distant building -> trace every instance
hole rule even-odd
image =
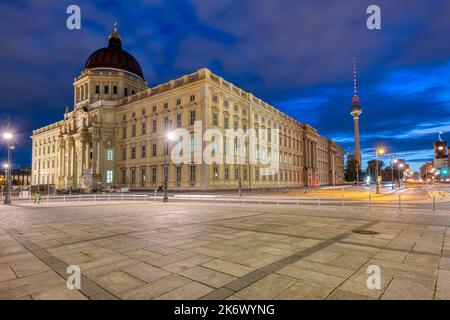
[[[433,164],[432,162],[428,162],[426,163],[420,167],[420,174],[421,178],[426,179],[430,177],[433,171]]]
[[[15,185],[26,186],[30,185],[32,180],[31,177],[31,169],[27,168],[21,168],[17,169],[13,169],[11,173],[12,180],[12,184]],[[6,180],[5,175],[5,171],[2,171],[0,175],[0,185],[4,185]]]
[[[433,167],[438,170],[440,170],[443,168],[447,168],[449,165],[449,157],[450,151],[448,154],[447,151],[447,142],[442,140],[441,135],[440,133],[439,136],[439,140],[433,143],[434,151]]]

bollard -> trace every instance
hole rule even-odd
[[[400,212],[402,210],[401,195],[400,193],[399,195],[399,204],[398,202],[399,208],[398,206]]]
[[[434,194],[433,196],[433,212],[437,211],[436,210],[436,198]]]
[[[319,196],[318,199],[318,206],[321,206],[321,200]]]
[[[371,209],[371,195],[369,192],[368,200],[369,210]]]

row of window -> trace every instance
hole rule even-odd
[[[40,147],[35,147],[34,151],[34,155],[36,156],[40,155],[39,156],[52,153],[55,153],[56,149],[55,144],[53,144],[49,145]]]
[[[171,122],[169,117],[163,117],[163,130],[167,130],[171,128]],[[182,128],[182,114],[176,114],[176,128]],[[141,129],[140,134],[143,135],[147,135],[147,122],[142,122],[140,125]],[[190,112],[189,125],[194,125],[196,117],[196,113],[194,110]],[[156,133],[158,129],[158,119],[153,119],[151,123],[152,125],[152,133]],[[131,126],[131,137],[137,137],[137,124],[133,123]],[[122,126],[122,138],[125,139],[127,138],[127,126]]]
[[[129,181],[127,174],[127,169],[122,167],[121,172],[122,172],[121,183],[125,184],[130,183],[137,183],[137,175],[138,169],[134,167],[130,169]],[[191,183],[196,181],[196,165],[189,165],[189,179]],[[139,183],[143,183],[147,182],[147,168],[143,167],[139,169],[140,177]],[[181,182],[182,177],[182,173],[183,167],[179,166],[175,166],[176,173],[175,171],[176,182]],[[152,167],[150,172],[151,176],[151,182],[154,183],[158,182],[157,175],[157,167]],[[165,179],[168,179],[168,173],[169,167],[165,166],[162,171],[161,181],[165,181]]]
[[[170,109],[169,108],[169,104],[170,103],[166,102],[163,104],[164,110]],[[182,105],[181,104],[182,101],[179,97],[176,101],[176,106]],[[194,102],[195,100],[195,95],[191,95],[189,99],[190,102]],[[155,105],[153,106],[152,107],[152,112],[155,113],[157,112],[157,106]],[[131,119],[136,119],[136,112],[132,112],[131,117]],[[128,120],[127,119],[127,114],[123,114],[122,119],[124,121]],[[141,115],[145,115],[146,113],[146,109],[142,109],[141,111]],[[194,119],[195,121],[195,117],[194,115]]]
[[[135,88],[131,88],[131,91],[128,87],[124,87],[123,95],[126,96],[130,95],[129,94],[130,91],[131,93],[131,95],[134,95],[136,93],[136,89]],[[108,95],[109,95],[109,85],[103,85],[103,94]],[[118,87],[117,85],[113,85],[112,88],[112,93],[113,95],[117,95],[118,93]],[[101,90],[101,89],[100,85],[95,85],[95,94],[100,94]]]

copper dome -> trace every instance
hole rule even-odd
[[[129,53],[122,49],[121,43],[121,39],[117,31],[117,26],[115,26],[114,32],[111,33],[109,37],[109,43],[108,47],[103,48],[99,49],[92,53],[86,61],[83,69],[106,68],[111,68],[118,69],[130,72],[144,79],[141,67],[135,58]]]

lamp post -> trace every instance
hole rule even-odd
[[[381,155],[385,153],[383,147],[379,146],[376,149],[376,193],[378,194],[380,193],[379,178],[379,155]]]
[[[401,182],[403,178],[403,173],[404,163],[400,163],[399,166],[401,170],[401,178],[400,175],[400,171],[399,174],[399,187],[401,187]]]
[[[165,135],[164,156],[165,154],[164,167],[164,171],[163,173],[164,177],[163,190],[164,188],[163,202],[168,202],[168,170],[167,155],[169,151],[168,141],[170,140],[170,141],[174,140],[175,136],[176,135],[172,132],[167,132]]]
[[[394,165],[399,161],[393,157],[392,156],[391,163],[391,188],[392,190],[395,189],[394,184]]]
[[[7,144],[7,163],[5,167],[7,173],[6,176],[5,191],[5,195],[4,204],[7,205],[11,205],[11,170],[12,166],[11,159],[11,153],[14,148],[14,146],[12,142],[13,134],[8,131],[3,134],[3,138],[6,140]]]

